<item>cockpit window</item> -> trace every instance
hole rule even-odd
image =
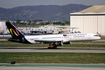
[[[96,36],[100,36],[98,35],[93,35]]]

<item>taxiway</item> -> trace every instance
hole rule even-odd
[[[85,65],[79,64],[13,64],[15,65],[7,64],[0,64],[0,70],[105,70],[105,65],[93,65],[83,64]]]
[[[63,47],[59,47],[56,49],[48,49],[45,47],[39,47],[41,48],[37,47],[33,48],[32,46],[32,48],[28,47],[30,48],[26,47],[20,47],[22,48],[16,47],[18,48],[0,48],[0,52],[68,52],[81,53],[105,53],[105,48],[70,48],[66,47],[68,48]]]

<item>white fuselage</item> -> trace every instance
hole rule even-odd
[[[70,34],[57,34],[45,35],[41,35],[29,36],[25,36],[25,37],[30,43],[43,42],[49,42],[62,41],[63,43],[75,41],[91,41],[101,39],[98,35],[90,33],[72,33]]]

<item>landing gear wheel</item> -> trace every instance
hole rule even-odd
[[[50,49],[56,49],[58,47],[55,45],[53,46],[47,46],[49,50]]]
[[[52,49],[54,47],[52,46],[47,46],[48,49]]]
[[[53,49],[56,49],[58,47],[55,45],[54,44]]]
[[[48,47],[48,49],[52,49],[52,47]]]

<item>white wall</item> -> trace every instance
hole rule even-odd
[[[84,21],[83,19],[84,27],[84,31],[82,32],[93,33],[97,33],[97,16],[93,16],[89,15],[91,16],[84,16]]]
[[[98,16],[98,33],[102,35],[105,35],[105,15],[102,15]]]
[[[79,28],[74,30],[75,31],[79,31],[83,32],[83,24],[84,26],[83,21],[83,16],[71,16],[70,19],[70,27],[75,27]]]
[[[0,22],[0,32],[1,32],[5,33],[6,31],[6,27],[5,22],[1,21]]]

